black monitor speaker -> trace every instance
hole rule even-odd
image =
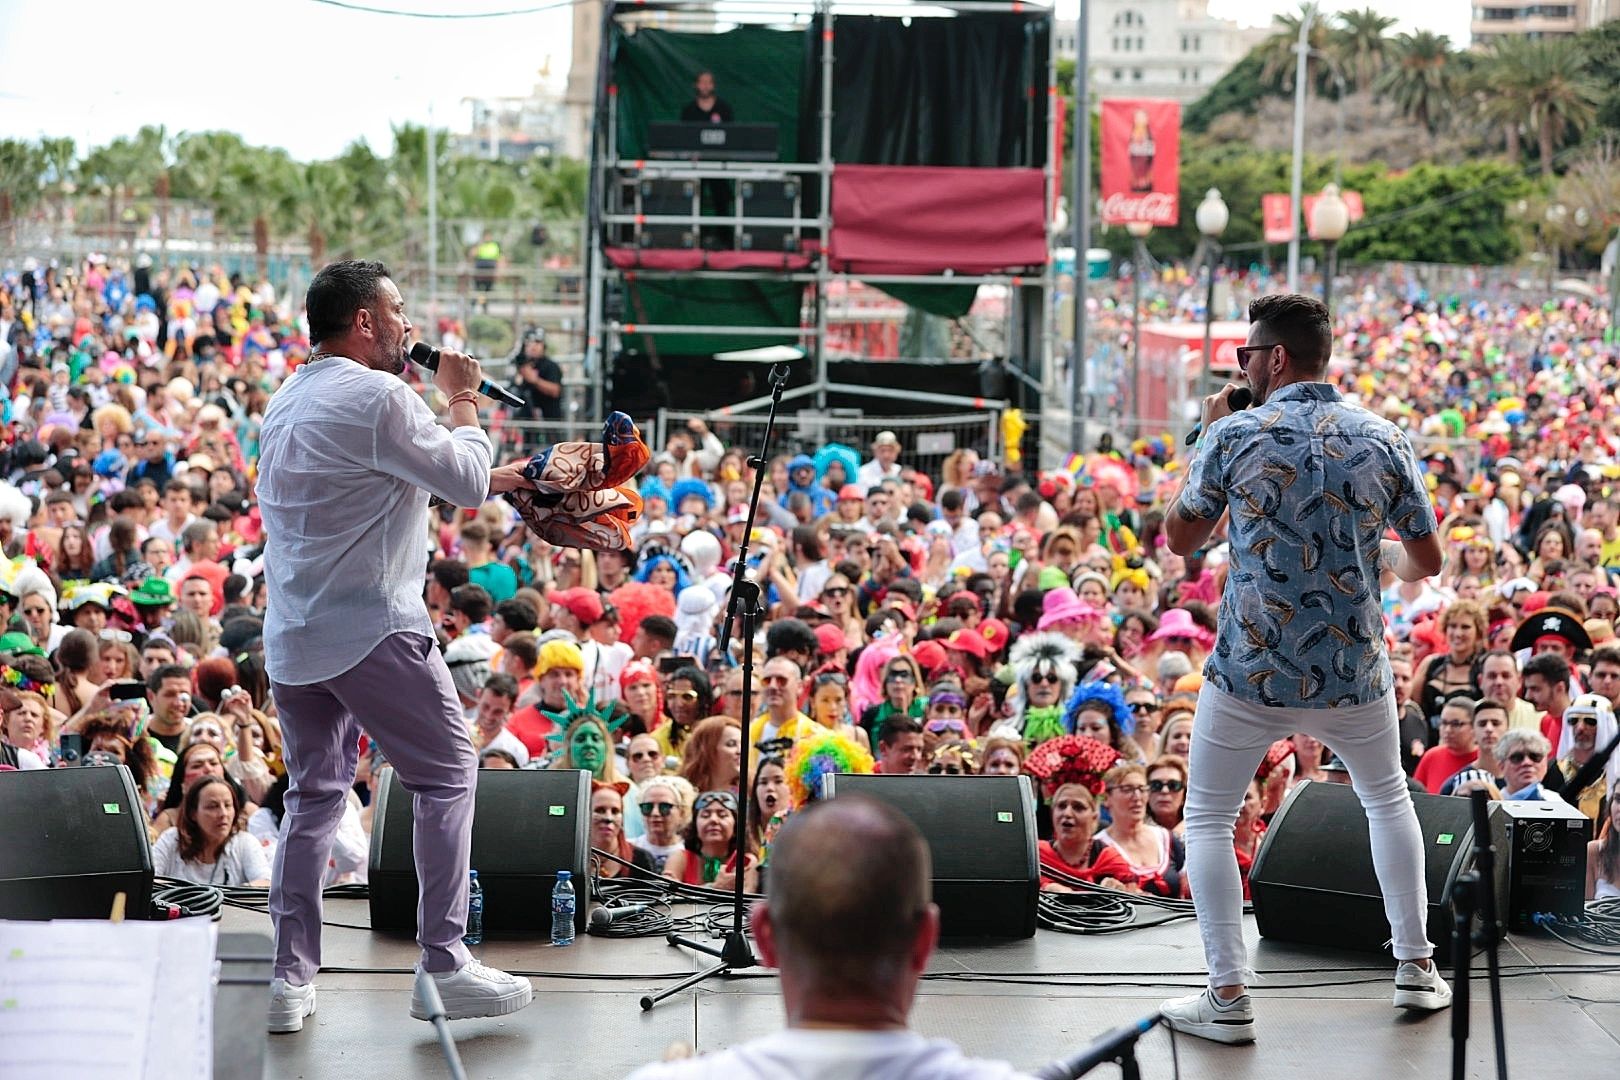
[[[1286,941],[1381,953],[1391,934],[1371,856],[1369,826],[1363,809],[1351,786],[1328,782],[1305,782],[1293,790],[1276,813],[1256,855],[1249,879],[1257,925],[1262,936]],[[1469,799],[1413,793],[1425,858],[1428,908],[1425,926],[1441,963],[1448,962],[1453,924],[1452,888],[1458,876],[1473,866],[1473,826]],[[1497,879],[1498,912],[1506,911],[1500,872]]]
[[[484,930],[491,934],[551,933],[551,896],[558,870],[570,870],[576,886],[576,928],[583,933],[589,906],[588,890],[590,774],[580,770],[479,770],[472,835],[471,868],[478,871],[484,899]],[[412,933],[416,932],[418,889],[412,840],[413,800],[393,769],[386,770],[379,782],[368,864],[371,925],[374,930]]]
[[[1533,925],[1533,915],[1542,913],[1571,917],[1583,916],[1585,905],[1586,851],[1594,823],[1580,811],[1564,803],[1507,801],[1491,803],[1491,822],[1496,861],[1505,877],[1506,906],[1501,908],[1510,929],[1526,929]]]
[[[931,851],[933,897],[941,912],[941,934],[947,937],[1027,938],[1034,935],[1039,887],[1039,868],[1035,831],[1035,799],[1027,776],[876,775],[836,774],[825,779],[828,797],[859,794],[885,801],[906,815],[922,833]]]
[[[0,848],[0,918],[27,920],[108,918],[117,893],[124,892],[126,917],[143,919],[149,914],[154,874],[144,806],[128,769],[121,765],[93,765],[59,769],[0,772],[0,821],[5,822],[5,838]]]

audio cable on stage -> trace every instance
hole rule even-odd
[[[1563,943],[1580,950],[1605,955],[1620,954],[1620,898],[1610,898],[1588,903],[1583,914],[1579,916],[1559,916],[1540,911],[1532,916],[1532,923]],[[1575,940],[1561,933],[1560,929],[1568,931],[1581,940]]]

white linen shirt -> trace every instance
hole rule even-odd
[[[269,595],[263,637],[269,678],[287,685],[306,685],[335,677],[353,668],[387,637],[400,631],[435,637],[423,596],[429,492],[458,507],[477,507],[487,499],[493,451],[487,436],[473,425],[447,430],[405,381],[346,358],[334,357],[300,367],[272,398],[262,426],[257,490],[266,537],[265,569]]]

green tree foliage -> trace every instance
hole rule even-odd
[[[1520,240],[1508,217],[1507,206],[1533,190],[1521,169],[1503,162],[1484,160],[1451,165],[1423,164],[1398,175],[1375,175],[1369,170],[1358,170],[1356,177],[1346,172],[1346,186],[1361,191],[1367,217],[1364,223],[1353,228],[1340,245],[1341,258],[1365,261],[1396,260],[1489,265],[1511,263],[1520,255]]]

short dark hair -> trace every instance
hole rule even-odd
[[[470,581],[469,569],[465,563],[459,560],[447,559],[437,559],[430,565],[429,570],[432,577],[437,584],[448,592],[453,592],[456,588],[466,585]]]
[[[533,668],[538,659],[539,647],[537,637],[531,631],[521,631],[511,635],[501,644],[504,652],[518,658],[526,670]]]
[[[507,628],[516,632],[533,631],[538,625],[538,614],[532,604],[525,600],[513,597],[502,601],[495,606],[494,613],[501,618]]]
[[[1607,643],[1593,650],[1589,657],[1589,666],[1594,667],[1601,662],[1613,665],[1620,666],[1620,646],[1612,643]]]
[[[489,618],[493,609],[493,600],[489,593],[483,586],[475,584],[465,584],[457,587],[451,591],[449,607],[452,612],[464,615],[474,624],[481,623]]]
[[[1332,319],[1327,307],[1317,298],[1295,293],[1262,295],[1249,302],[1248,315],[1251,323],[1261,325],[1267,335],[1285,347],[1294,364],[1307,373],[1317,374],[1325,370],[1332,350]]]
[[[155,694],[161,691],[163,682],[170,679],[184,679],[190,686],[191,676],[187,668],[177,664],[159,666],[147,680],[147,688],[151,693]]]
[[[638,629],[650,637],[667,642],[672,645],[678,633],[676,625],[672,618],[661,615],[650,615],[645,617],[640,621]]]
[[[1554,653],[1543,653],[1532,657],[1523,665],[1522,677],[1527,679],[1533,674],[1547,681],[1550,686],[1567,685],[1570,677],[1570,666],[1564,658]]]
[[[880,745],[892,745],[899,736],[908,734],[921,733],[923,729],[921,723],[915,718],[908,715],[896,713],[886,719],[879,729],[878,740]]]
[[[520,690],[516,679],[508,674],[498,673],[490,676],[483,684],[482,689],[502,697],[515,700]]]
[[[388,268],[380,261],[344,260],[328,264],[315,275],[308,288],[305,302],[311,345],[317,345],[329,337],[341,335],[348,330],[357,311],[373,306],[381,296],[381,280],[393,277]]]
[[[766,631],[766,658],[770,659],[791,651],[803,653],[813,658],[819,650],[815,634],[804,621],[794,618],[785,618],[773,621]]]

